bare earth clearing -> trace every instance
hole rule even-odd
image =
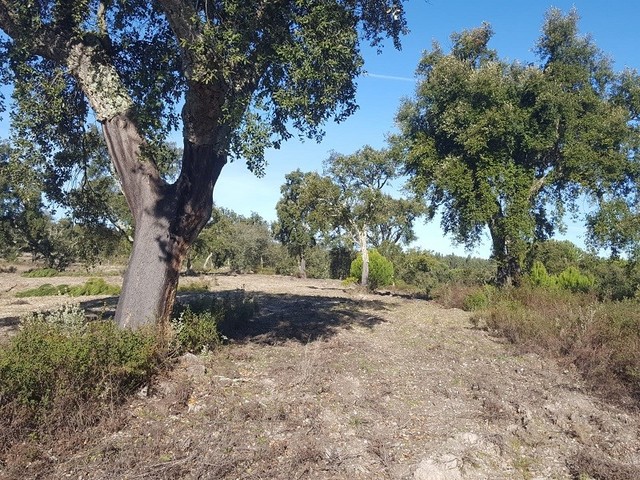
[[[214,292],[241,289],[257,300],[260,310],[253,320],[230,334],[229,345],[205,356],[185,356],[167,378],[160,378],[125,406],[125,420],[118,429],[90,439],[80,450],[51,452],[48,465],[33,465],[35,471],[48,471],[46,478],[103,479],[413,479],[417,480],[490,479],[576,479],[576,470],[588,467],[594,478],[640,478],[640,416],[609,404],[588,392],[576,373],[535,355],[517,355],[509,345],[472,325],[468,313],[420,300],[361,293],[332,281],[254,275],[205,277]],[[44,283],[83,283],[85,278],[24,279],[14,274],[1,274],[0,328],[15,329],[15,316],[40,307],[49,308],[69,300],[61,297],[26,299],[29,303],[16,304],[15,291]],[[10,463],[0,473],[1,478],[29,478],[29,472],[12,470]],[[88,305],[98,309],[113,306],[113,299],[91,298]],[[105,280],[117,284],[119,276]]]

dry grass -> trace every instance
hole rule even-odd
[[[640,401],[640,306],[636,300],[599,302],[593,296],[527,286],[505,291],[495,297],[495,301],[489,309],[477,315],[475,321],[484,320],[488,328],[497,332],[525,351],[531,351],[555,358],[566,364],[574,364],[592,386],[608,397],[621,399],[630,394]]]

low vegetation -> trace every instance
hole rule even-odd
[[[34,315],[24,319],[20,330],[0,352],[0,416],[3,426],[0,436],[0,452],[24,438],[57,435],[92,425],[108,414],[111,407],[120,403],[149,379],[161,363],[163,355],[162,345],[153,331],[143,330],[135,332],[120,329],[111,321],[86,322],[84,312],[77,306],[67,306],[56,312]]]
[[[59,438],[68,433],[76,432],[114,415],[117,406],[150,381],[152,377],[171,365],[173,359],[186,352],[201,353],[215,349],[222,344],[224,338],[219,332],[219,325],[235,325],[250,318],[257,310],[257,304],[241,291],[225,299],[208,298],[178,308],[168,337],[160,336],[155,329],[128,330],[119,328],[114,322],[100,319],[89,321],[79,305],[67,305],[53,312],[33,314],[23,318],[19,332],[0,348],[0,421],[4,427],[0,430],[0,457],[20,441]]]
[[[16,297],[20,298],[59,295],[66,295],[74,297],[100,295],[118,295],[120,292],[120,286],[108,284],[103,278],[90,278],[83,284],[74,286],[70,286],[65,284],[60,285],[44,284],[32,289],[25,290],[16,293]]]
[[[53,268],[39,268],[37,269],[32,269],[27,271],[22,274],[23,277],[30,278],[38,278],[53,277],[58,275],[59,271]]]
[[[640,400],[640,312],[636,299],[617,301],[610,300],[600,301],[591,293],[577,293],[567,290],[530,285],[496,292],[492,297],[491,303],[475,316],[476,324],[483,322],[487,328],[503,336],[524,351],[531,351],[554,357],[566,365],[573,364],[593,386],[612,399],[629,394]]]

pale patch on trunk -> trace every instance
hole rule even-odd
[[[70,71],[79,82],[93,109],[98,121],[109,120],[118,115],[124,114],[129,111],[133,104],[132,100],[123,85],[115,68],[110,64],[98,61],[97,58],[102,49],[99,45],[92,46],[81,43],[77,43],[71,46],[67,58],[67,66]]]

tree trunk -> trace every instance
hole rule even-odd
[[[358,241],[360,244],[362,259],[362,264],[361,285],[365,287],[369,286],[368,285],[369,269],[369,255],[367,246],[367,242],[366,227],[363,227],[358,233]]]
[[[299,260],[299,274],[300,278],[307,278],[306,275],[306,259],[304,255],[305,254],[301,254]]]
[[[510,251],[507,239],[494,230],[490,228],[492,240],[492,257],[497,261],[496,284],[500,287],[515,285],[520,285],[521,269],[520,263]]]
[[[145,159],[141,152],[143,143],[134,124],[129,119],[120,116],[103,123],[103,129],[111,157],[119,176],[125,196],[133,214],[135,223],[134,243],[116,312],[115,319],[120,326],[134,329],[146,324],[156,322],[162,327],[166,326],[173,308],[181,266],[189,248],[210,217],[213,203],[213,188],[227,157],[211,145],[195,145],[185,140],[181,172],[177,181],[170,186],[160,177],[151,159]]]

